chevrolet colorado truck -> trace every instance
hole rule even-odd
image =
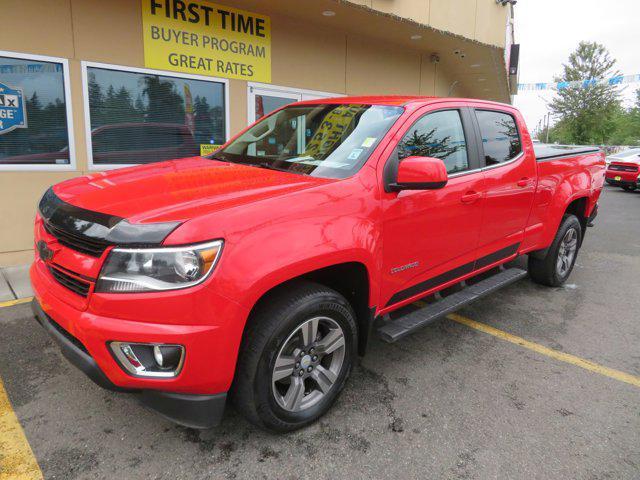
[[[526,270],[504,265],[521,255],[528,254],[528,275],[537,283],[559,287],[569,276],[588,227],[595,217],[604,179],[604,156],[597,150],[541,146],[536,153],[520,112],[508,105],[471,99],[381,96],[328,99],[291,104],[268,115],[233,138],[209,157],[195,157],[90,174],[54,185],[41,198],[35,223],[36,258],[30,270],[35,318],[60,345],[63,355],[101,387],[136,394],[143,404],[181,425],[209,429],[220,421],[228,397],[248,420],[271,431],[290,431],[312,423],[328,410],[344,386],[358,355],[363,355],[373,333],[392,343],[454,310],[526,275]],[[420,298],[420,308],[411,307]]]

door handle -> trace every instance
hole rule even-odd
[[[522,188],[529,186],[530,182],[530,179],[527,177],[523,177],[523,178],[519,180],[516,184],[520,187],[524,187]]]
[[[478,200],[481,196],[479,192],[474,191],[470,191],[466,193],[461,197],[461,202],[466,204],[470,204],[473,203]]]

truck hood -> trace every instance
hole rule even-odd
[[[302,175],[206,159],[200,156],[97,173],[69,180],[54,187],[54,193],[63,202],[79,208],[125,219],[130,223],[179,222],[217,211],[247,204],[335,181]]]

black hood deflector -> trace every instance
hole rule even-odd
[[[160,245],[164,240],[181,222],[175,222],[140,224],[133,224],[121,217],[84,209],[70,204],[62,200],[54,193],[53,188],[49,188],[42,198],[39,204],[39,212],[45,223],[56,230],[60,230],[75,237],[85,237],[90,240],[99,242],[105,245],[150,246]]]

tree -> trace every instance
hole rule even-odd
[[[614,85],[604,84],[593,82],[586,86],[572,86],[560,89],[554,99],[550,102],[549,107],[554,114],[559,116],[562,129],[568,136],[566,143],[585,144],[604,144],[615,129],[614,117],[621,107],[618,91]],[[559,82],[569,82],[605,78],[621,74],[614,68],[616,60],[610,57],[608,50],[602,45],[595,42],[583,42],[579,43],[577,49],[570,55],[567,63],[563,65],[563,74],[555,80]]]
[[[88,91],[91,123],[93,128],[104,124],[103,116],[104,102],[104,96],[100,84],[96,81],[96,77],[95,73],[91,72],[88,79]]]
[[[142,93],[148,97],[148,105],[146,117],[146,121],[151,122],[163,122],[184,124],[185,109],[183,97],[178,93],[174,82],[166,80],[161,80],[159,76],[153,75],[145,75],[142,80],[144,87]]]
[[[207,100],[205,97],[196,96],[194,103],[195,131],[197,142],[202,143],[208,143],[213,137],[213,123],[211,115],[211,109]]]

